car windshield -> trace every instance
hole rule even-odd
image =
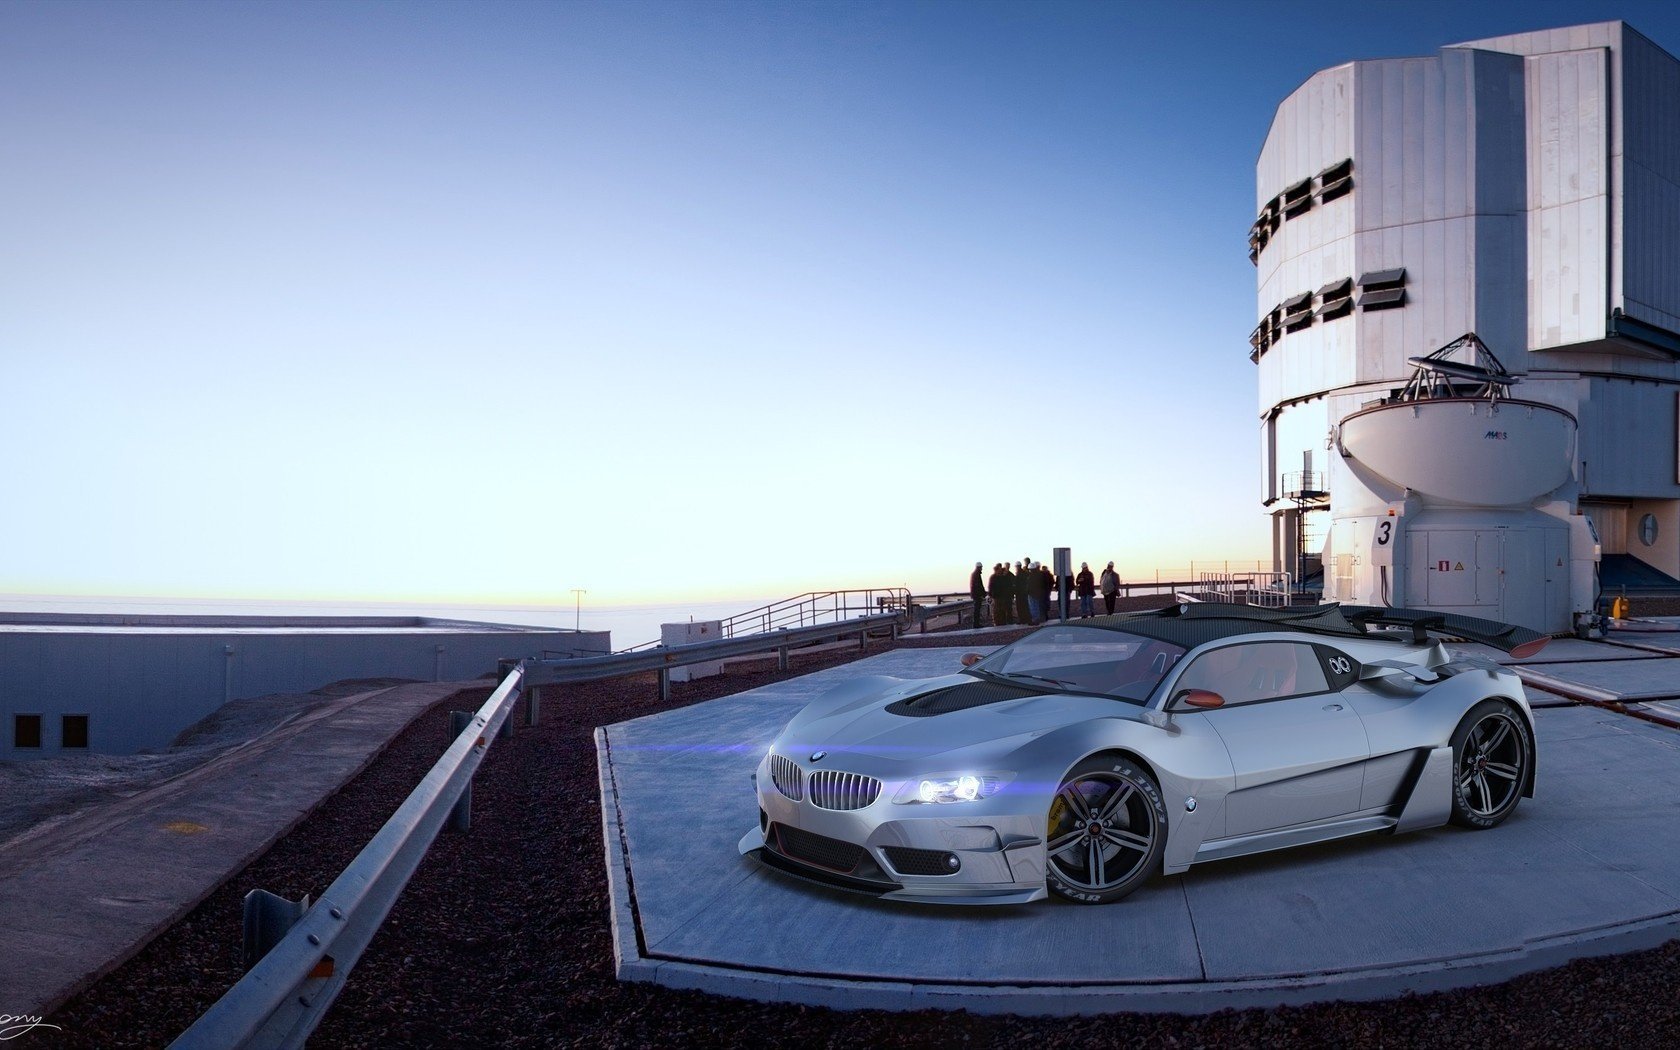
[[[986,657],[967,670],[981,677],[1012,679],[1026,685],[1058,691],[1097,694],[1142,704],[1187,649],[1179,645],[1122,632],[1073,626],[1047,627]]]

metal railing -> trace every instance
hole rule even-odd
[[[1326,472],[1305,470],[1289,472],[1282,475],[1282,491],[1285,498],[1293,499],[1316,500],[1324,498],[1328,493],[1328,476]]]
[[[185,1050],[302,1046],[323,1018],[444,824],[465,832],[470,824],[471,780],[493,740],[513,730],[508,720],[519,697],[526,698],[525,724],[537,725],[542,686],[594,681],[658,669],[662,696],[668,696],[670,668],[758,652],[777,651],[784,670],[791,649],[857,635],[861,648],[875,632],[887,628],[896,639],[903,618],[893,612],[739,638],[625,654],[569,659],[526,660],[515,665],[476,713],[455,712],[462,727],[439,761],[319,900],[292,902],[257,889],[245,897],[247,973],[170,1045]]]
[[[595,680],[655,670],[659,672],[660,697],[669,697],[669,671],[676,667],[771,651],[779,652],[781,669],[786,669],[787,654],[794,648],[857,635],[861,647],[871,633],[886,627],[896,639],[904,618],[897,612],[858,617],[836,623],[778,629],[771,632],[677,646],[667,646],[603,656],[563,660],[525,661],[527,688]]]
[[[1200,572],[1191,592],[1201,600],[1246,604],[1265,607],[1284,607],[1290,604],[1292,592],[1291,574],[1287,572],[1252,571],[1248,572]]]
[[[734,615],[722,620],[722,633],[725,638],[855,619],[862,616],[894,612],[902,613],[908,609],[910,597],[908,588],[896,587],[808,592]]]
[[[786,628],[811,626],[825,622],[840,622],[867,614],[877,614],[888,611],[906,612],[911,599],[906,588],[868,588],[807,593],[778,601],[722,619],[720,633],[725,638],[748,636]],[[665,647],[660,638],[615,651],[620,654],[635,653]]]

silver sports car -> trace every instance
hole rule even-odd
[[[1520,627],[1427,611],[1346,606],[1276,609],[1208,603],[1049,625],[947,677],[915,681],[869,676],[845,683],[800,712],[773,743],[754,775],[760,818],[739,849],[784,872],[900,900],[948,903],[1019,903],[1054,895],[1094,905],[1119,900],[1157,872],[1176,874],[1197,863],[1372,832],[1399,832],[1451,823],[1480,830],[1498,825],[1532,792],[1537,762],[1532,717],[1520,679],[1490,660],[1452,652],[1431,636],[1467,638],[1523,657],[1545,645],[1546,637]]]

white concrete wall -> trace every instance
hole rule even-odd
[[[541,657],[544,650],[578,649],[599,654],[611,650],[607,632],[472,629],[402,633],[311,633],[306,630],[260,633],[202,631],[166,633],[101,632],[96,628],[49,631],[7,630],[0,624],[0,760],[59,755],[61,715],[89,714],[89,751],[124,754],[167,746],[179,732],[214,711],[226,698],[241,699],[273,694],[306,692],[343,679],[393,677],[424,681],[468,679],[496,671],[497,659]],[[39,751],[13,747],[14,714],[43,715],[43,746]]]

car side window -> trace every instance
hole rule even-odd
[[[1322,665],[1312,645],[1280,641],[1233,644],[1206,652],[1189,665],[1178,681],[1175,690],[1204,689],[1220,694],[1228,706],[1324,692],[1329,688]]]

